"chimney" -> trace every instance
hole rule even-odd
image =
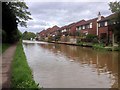
[[[101,20],[101,14],[102,13],[98,12],[98,17],[97,21]]]

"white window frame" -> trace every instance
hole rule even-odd
[[[89,24],[90,26],[91,29],[93,24],[92,23]]]
[[[106,20],[105,25],[106,27],[108,24]]]
[[[81,30],[82,29],[80,25],[79,30]]]
[[[82,29],[85,29],[85,26],[83,26]]]

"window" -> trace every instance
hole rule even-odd
[[[107,20],[105,23],[105,26],[107,26]]]
[[[76,29],[77,32],[79,30],[77,26]]]
[[[90,23],[90,28],[92,28],[92,23]]]
[[[84,27],[87,29],[91,28],[90,27],[90,25],[88,24]]]
[[[104,27],[105,26],[105,22],[100,22],[100,27]]]
[[[81,26],[80,25],[79,30],[81,30]]]
[[[85,29],[85,26],[81,27],[84,29]]]

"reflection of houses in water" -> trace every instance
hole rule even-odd
[[[112,84],[114,88],[117,85],[118,75],[117,76],[118,72],[118,62],[116,58],[118,58],[118,54],[114,52],[115,53],[111,52],[99,52],[92,50],[90,49],[92,48],[86,48],[74,46],[65,45],[57,44],[47,44],[45,45],[40,45],[41,47],[50,51],[56,54],[57,53],[61,54],[67,57],[68,58],[70,59],[68,60],[74,60],[74,62],[80,63],[80,65],[84,66],[86,65],[92,69],[90,70],[94,70],[93,71],[98,73],[98,75],[103,75],[103,74],[108,76],[111,80],[111,84]]]

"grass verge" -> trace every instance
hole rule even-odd
[[[37,90],[35,89],[38,89],[38,86],[33,79],[32,74],[32,72],[27,62],[25,54],[23,49],[22,42],[19,42],[17,46],[16,50],[12,64],[12,73],[11,84],[11,88],[24,88],[29,89],[27,88],[31,89],[30,88]]]

